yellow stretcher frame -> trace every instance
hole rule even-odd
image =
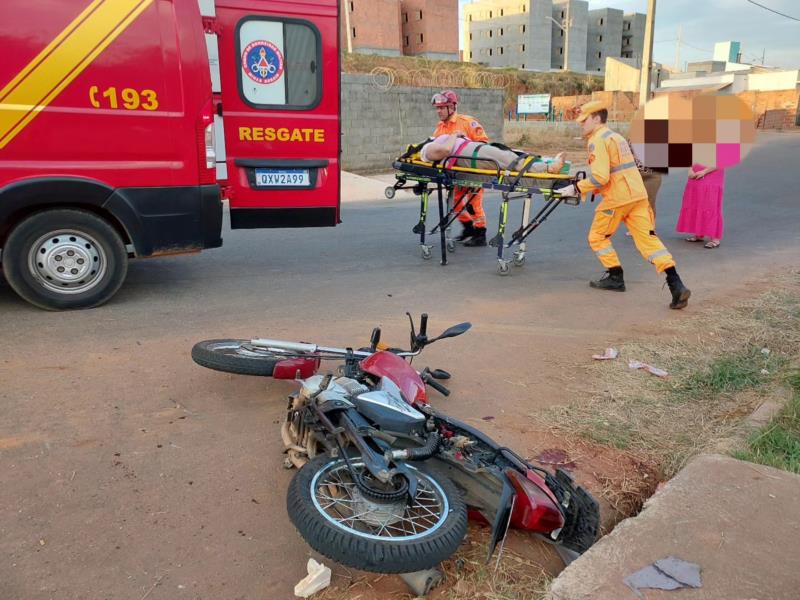
[[[451,207],[455,187],[466,187],[474,190],[487,189],[501,192],[502,198],[498,231],[488,244],[497,248],[498,265],[497,270],[500,275],[509,275],[509,264],[520,267],[524,264],[527,248],[525,240],[562,202],[573,205],[580,204],[579,199],[560,195],[557,189],[575,183],[586,176],[582,170],[573,176],[567,173],[552,174],[512,171],[500,168],[489,169],[455,166],[446,168],[442,165],[452,158],[472,160],[472,156],[450,156],[440,163],[434,164],[414,158],[399,158],[393,163],[397,183],[385,189],[387,198],[393,198],[396,190],[411,187],[416,195],[420,196],[420,219],[412,231],[420,236],[420,247],[422,258],[428,261],[432,256],[432,245],[426,244],[426,233],[431,235],[440,231],[441,265],[447,265],[447,252],[455,252],[455,241],[449,238],[449,227],[461,213],[454,214],[452,209],[444,212],[445,200],[443,191],[447,191],[447,204]],[[510,242],[505,240],[509,200],[524,198],[521,226],[513,233]],[[432,190],[430,186],[437,191],[439,206],[439,223],[428,233],[426,226],[429,195]],[[531,219],[531,201],[534,194],[545,196],[545,206]],[[513,260],[504,258],[504,249],[517,245]],[[462,210],[468,209],[469,199]],[[405,185],[410,181],[416,182],[411,186]]]

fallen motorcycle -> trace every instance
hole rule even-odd
[[[449,379],[449,373],[439,369],[417,371],[410,363],[426,346],[438,340],[463,335],[470,327],[469,322],[454,326],[433,339],[427,336],[427,315],[422,315],[418,334],[410,314],[411,330],[410,350],[382,347],[379,329],[373,330],[370,346],[356,350],[269,339],[204,341],[195,345],[191,355],[198,364],[222,371],[297,380],[301,389],[289,397],[287,416],[281,431],[287,454],[287,466],[299,467],[287,493],[287,512],[303,538],[318,552],[342,564],[362,570],[384,573],[409,573],[431,569],[456,552],[466,533],[468,515],[483,519],[492,526],[487,561],[510,526],[533,532],[556,546],[567,563],[595,542],[599,527],[599,504],[562,469],[551,472],[534,466],[473,427],[437,411],[429,405],[426,385],[447,396],[451,392],[439,381]],[[317,374],[322,360],[342,361],[337,374]]]

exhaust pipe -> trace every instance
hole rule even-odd
[[[432,431],[424,445],[420,447],[401,450],[395,450],[387,453],[387,459],[396,460],[409,460],[414,461],[425,460],[431,457],[438,449],[441,439],[438,433]]]

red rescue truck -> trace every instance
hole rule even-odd
[[[229,199],[231,228],[335,226],[339,219],[340,94],[339,89],[338,0],[4,0],[0,1],[0,242],[3,276],[23,299],[46,309],[86,308],[104,303],[118,290],[126,275],[128,259],[197,251],[222,245],[222,198]]]

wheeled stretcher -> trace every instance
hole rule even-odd
[[[537,229],[562,202],[569,205],[577,205],[581,202],[575,197],[560,196],[558,190],[585,177],[585,172],[580,171],[574,176],[567,173],[534,173],[529,170],[534,163],[534,157],[527,161],[521,161],[522,166],[516,171],[501,168],[496,161],[481,159],[484,163],[494,163],[494,169],[453,166],[445,168],[444,164],[452,164],[451,158],[473,160],[473,156],[451,155],[439,163],[425,162],[413,155],[398,158],[393,164],[397,181],[394,185],[386,188],[385,195],[389,198],[393,198],[397,189],[412,189],[415,195],[420,196],[420,217],[412,232],[418,235],[422,259],[429,260],[432,256],[433,245],[426,243],[426,236],[438,233],[440,241],[441,265],[447,265],[447,252],[455,252],[455,241],[449,237],[449,229],[463,210],[468,210],[473,196],[480,188],[501,192],[502,200],[497,234],[489,241],[489,245],[497,248],[498,273],[506,276],[509,272],[509,265],[523,266],[527,248],[526,238]],[[506,240],[509,201],[523,198],[523,207],[520,227]],[[437,223],[429,232],[426,225],[430,194],[435,191],[437,195],[439,218]],[[456,213],[452,207],[455,187],[462,187],[472,190],[462,208]],[[531,205],[533,195],[543,195],[545,203],[543,207],[531,218]],[[505,250],[517,245],[512,259],[505,259]]]

